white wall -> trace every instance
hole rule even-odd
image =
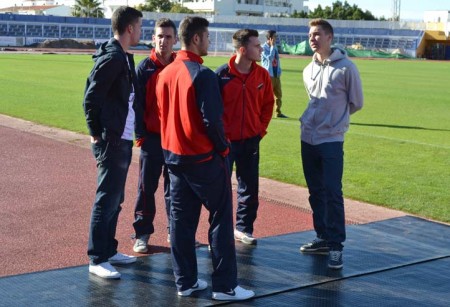
[[[450,11],[425,11],[424,14],[424,22],[442,22],[444,23],[450,21]]]

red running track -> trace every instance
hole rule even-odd
[[[96,186],[96,171],[95,162],[89,149],[59,141],[32,133],[24,132],[0,125],[0,152],[2,159],[0,166],[0,226],[1,258],[0,276],[4,276],[88,264],[86,252],[90,214]],[[255,236],[260,237],[270,236],[313,229],[311,215],[297,208],[278,204],[261,198],[258,218],[255,225]],[[138,164],[133,161],[128,176],[125,200],[119,220],[117,235],[120,252],[137,255],[132,250],[133,242],[130,237],[133,233],[132,227],[134,199],[136,194],[138,174]],[[166,220],[161,188],[157,193],[157,214],[155,220],[155,231],[150,240],[151,248],[149,253],[169,252],[169,246],[166,240]],[[202,243],[207,243],[207,211],[203,209],[197,237]]]

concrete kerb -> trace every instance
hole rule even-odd
[[[284,183],[261,177],[260,180],[260,197],[282,205],[292,206],[311,213],[308,201],[308,192],[306,188],[290,184]],[[86,148],[90,148],[90,140],[89,136],[57,128],[44,126],[28,121],[0,114],[0,125],[22,131],[53,139],[56,141],[63,142]],[[407,215],[403,212],[369,204],[349,199],[345,199],[346,215],[346,219],[352,223],[357,223],[362,224]],[[138,163],[139,159],[139,148],[133,147],[133,162]],[[233,187],[235,190],[237,183],[233,175]],[[299,176],[301,175],[299,170]]]

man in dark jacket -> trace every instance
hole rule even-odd
[[[138,139],[142,133],[142,127],[134,125],[141,123],[142,112],[135,72],[133,56],[127,52],[130,46],[138,45],[141,36],[142,18],[142,13],[132,8],[123,6],[115,10],[112,17],[112,28],[115,36],[102,45],[93,57],[95,64],[87,80],[84,97],[83,107],[90,136],[93,154],[97,162],[97,189],[91,217],[88,247],[88,254],[90,258],[89,272],[103,278],[120,278],[120,273],[111,265],[136,262],[136,258],[117,252],[118,242],[115,238],[116,227],[124,196],[125,183],[131,159],[133,142],[133,132]]]

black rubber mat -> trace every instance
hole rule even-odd
[[[444,258],[384,271],[371,273],[303,287],[299,289],[273,294],[237,304],[223,304],[233,306],[275,306],[279,307],[288,306],[388,306],[396,307],[411,306],[449,306],[450,300],[450,281],[448,275],[450,267],[450,258]]]
[[[336,271],[327,269],[327,256],[299,254],[299,246],[315,237],[311,231],[260,239],[256,247],[237,244],[239,279],[241,285],[255,290],[257,296],[250,301],[231,304],[237,306],[424,306],[449,306],[450,296],[450,226],[412,217],[403,217],[361,225],[347,226],[347,240],[344,251],[344,270]],[[0,278],[0,306],[203,306],[228,303],[211,301],[211,289],[197,293],[196,297],[178,298],[176,293],[169,254],[159,254],[139,258],[136,264],[120,267],[122,280],[104,280],[89,274],[86,266],[76,267]],[[199,277],[210,282],[210,262],[208,250],[204,247],[198,250]]]

